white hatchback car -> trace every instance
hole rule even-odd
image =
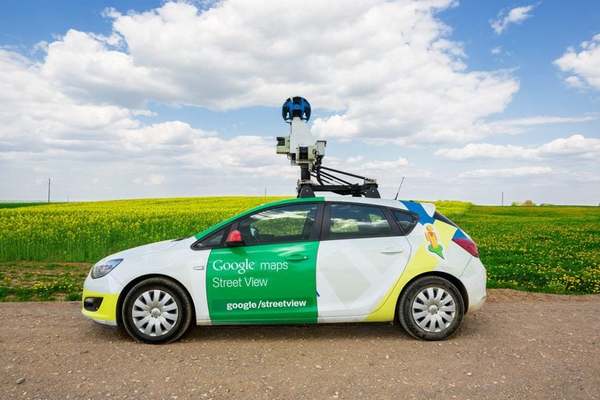
[[[192,237],[155,243],[120,252],[105,258],[93,266],[85,282],[82,302],[83,314],[97,322],[121,326],[135,339],[150,343],[170,342],[179,339],[194,322],[199,325],[244,324],[275,324],[351,322],[398,322],[413,337],[430,340],[444,339],[456,331],[465,313],[480,308],[486,299],[486,272],[478,257],[477,247],[467,234],[438,212],[433,204],[404,201],[346,197],[312,197],[286,200],[262,205],[226,220]]]

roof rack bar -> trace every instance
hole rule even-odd
[[[339,182],[340,183],[350,185],[351,183],[345,180],[328,173],[319,169],[318,171],[317,169],[317,179],[321,176],[322,176],[331,180],[334,180]]]
[[[319,165],[318,168],[323,169],[334,172],[343,174],[347,176],[349,176],[360,179],[368,179],[366,177],[343,171]]]

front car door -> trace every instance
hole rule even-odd
[[[233,223],[230,228],[241,232],[244,245],[233,247],[223,246],[212,250],[207,263],[206,290],[209,315],[213,324],[259,323],[317,323],[316,266],[322,206],[320,202],[303,202],[269,208],[247,216]]]
[[[323,225],[322,240],[320,244],[317,265],[317,282],[319,322],[361,321],[374,311],[403,272],[411,253],[411,247],[401,228],[394,220],[390,210],[376,205],[341,202],[326,204]]]

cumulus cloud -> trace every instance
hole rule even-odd
[[[314,133],[332,138],[377,137],[389,138],[408,137],[413,141],[457,140],[472,138],[481,134],[483,121],[492,114],[502,111],[518,89],[518,83],[509,73],[501,71],[467,71],[461,45],[448,39],[450,29],[436,18],[436,13],[453,5],[452,0],[390,2],[383,0],[340,1],[332,2],[310,1],[301,8],[289,1],[268,2],[258,7],[244,0],[230,0],[217,3],[205,11],[187,3],[168,3],[148,12],[121,14],[114,10],[106,13],[113,23],[113,35],[106,37],[70,30],[60,39],[47,45],[47,55],[41,68],[43,76],[59,83],[70,93],[82,98],[139,108],[148,100],[205,107],[221,110],[260,105],[275,106],[291,94],[301,93],[321,108],[329,109],[331,116],[314,120]]]
[[[461,148],[443,148],[436,151],[435,155],[440,156],[447,159],[456,160],[479,159],[486,158],[508,159],[509,158],[537,158],[537,151],[534,149],[528,149],[521,146],[505,145],[498,145],[483,143],[471,143]]]
[[[147,185],[145,186],[154,185],[160,185],[164,183],[165,181],[165,176],[158,174],[150,174],[150,175],[143,177],[138,177],[133,180],[133,183],[138,184]]]
[[[126,107],[99,103],[72,93],[70,87],[65,88],[59,81],[48,79],[43,65],[38,65],[15,53],[0,49],[0,159],[21,161],[57,159],[66,160],[123,160],[142,159],[155,165],[178,163],[181,168],[191,168],[220,169],[221,173],[248,172],[267,170],[275,164],[283,164],[274,153],[272,143],[268,138],[253,136],[242,136],[226,139],[213,132],[207,132],[180,121],[170,121],[146,125],[139,120],[140,115],[148,115],[148,111],[131,109]],[[143,182],[155,184],[163,183],[154,178]]]
[[[564,79],[568,85],[579,88],[585,87],[589,87],[600,90],[600,34],[596,34],[592,39],[581,43],[579,52],[574,48],[568,48],[564,54],[553,62],[559,69],[569,75]]]
[[[584,158],[589,158],[600,157],[600,139],[594,138],[587,138],[579,134],[575,134],[565,138],[559,138],[539,146],[533,146],[529,147],[509,145],[498,145],[483,143],[472,143],[460,148],[445,148],[438,150],[435,154],[444,158],[455,160],[482,159],[488,158],[497,159],[538,159],[556,156],[576,156]]]
[[[464,172],[459,175],[459,178],[488,178],[490,177],[503,178],[524,177],[529,176],[546,175],[552,172],[552,168],[547,166],[522,166],[520,167],[492,169],[478,169]]]
[[[527,5],[529,6],[524,6],[512,8],[508,12],[505,10],[500,11],[496,19],[490,21],[490,25],[496,34],[500,34],[504,32],[510,25],[515,24],[520,24],[524,21],[532,16],[531,11],[537,6],[533,5]]]
[[[201,107],[219,111],[258,106],[279,106],[284,98],[297,94],[306,96],[315,106],[313,133],[335,140],[383,141],[402,144],[463,143],[492,135],[518,133],[537,125],[571,122],[593,117],[571,118],[544,116],[513,120],[490,120],[507,106],[520,86],[511,71],[478,71],[469,69],[461,44],[451,40],[451,30],[437,15],[454,4],[454,0],[411,0],[307,1],[300,7],[291,0],[266,2],[259,7],[245,0],[224,0],[199,7],[187,2],[167,2],[153,10],[123,14],[113,9],[105,13],[113,29],[107,36],[73,29],[36,46],[34,56],[28,57],[0,48],[0,173],[18,183],[23,174],[47,176],[58,170],[67,180],[79,174],[91,193],[102,186],[110,194],[120,185],[167,195],[176,184],[183,194],[205,193],[204,187],[218,192],[247,193],[266,182],[283,181],[288,192],[290,179],[297,179],[297,170],[287,167],[286,159],[274,154],[272,138],[247,133],[237,137],[203,129],[202,120],[195,126],[156,113],[163,105]],[[338,166],[359,165],[366,176],[386,178],[393,187],[403,175],[428,179],[432,174],[391,151],[388,158],[340,158]],[[188,191],[190,177],[197,177],[203,191]],[[215,180],[232,178],[216,190]],[[0,194],[13,193],[5,183]],[[328,155],[327,162],[334,166],[336,161]]]
[[[78,101],[64,93],[58,85],[42,76],[37,65],[16,53],[0,49],[0,147],[3,151],[22,142],[28,142],[32,149],[36,149],[52,140],[65,146],[78,142],[102,140],[106,133],[121,129],[129,129],[139,127],[139,122],[136,118],[140,111],[110,104],[96,104]]]
[[[572,116],[570,117],[541,115],[542,116],[533,116],[529,117],[499,120],[487,123],[481,127],[483,134],[482,136],[488,136],[501,134],[506,135],[512,135],[519,134],[533,127],[547,125],[565,124],[594,121],[598,119],[597,115]]]

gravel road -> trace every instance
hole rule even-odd
[[[135,343],[115,329],[94,324],[80,315],[78,303],[0,303],[0,399],[105,399],[109,398],[210,399],[293,399],[416,398],[589,399],[600,398],[600,296],[562,296],[530,294],[506,290],[490,290],[489,301],[482,310],[466,317],[457,335],[446,342],[423,342],[412,339],[395,326],[387,325],[268,326],[264,327],[197,327],[179,343],[156,346]]]

